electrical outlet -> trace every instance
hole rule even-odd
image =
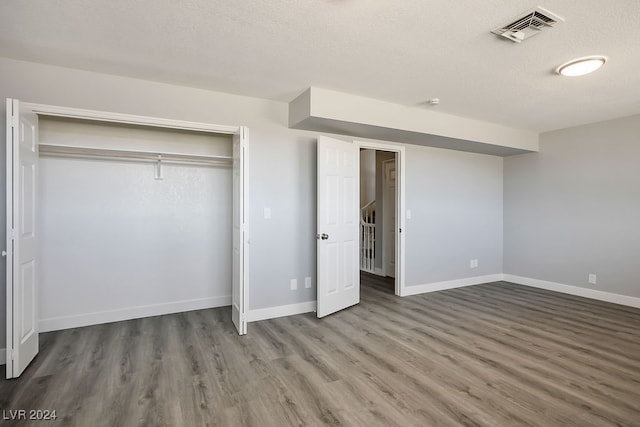
[[[406,209],[406,217],[407,219],[411,219],[412,215],[412,213],[410,209]]]
[[[311,288],[312,286],[311,277],[305,277],[305,288]]]
[[[264,219],[271,219],[272,215],[271,210],[271,208],[267,207],[265,207],[264,210]]]
[[[474,259],[470,260],[469,264],[469,268],[473,269],[474,267],[474,260],[472,260]]]
[[[471,269],[477,268],[479,264],[478,263],[478,259],[472,259],[469,264]]]
[[[291,279],[290,282],[290,286],[291,290],[297,290],[297,279]]]
[[[588,277],[588,283],[591,284],[595,285],[597,282],[597,278],[596,274],[589,274]]]

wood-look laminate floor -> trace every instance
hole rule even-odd
[[[19,380],[0,380],[0,410],[35,409],[56,410],[56,422],[36,421],[30,425],[91,426],[182,426],[219,425],[284,426],[292,425],[471,426],[640,426],[640,310],[501,282],[402,298],[393,296],[391,282],[364,274],[361,304],[318,321],[311,313],[249,324],[249,336],[237,337],[231,322],[229,308],[196,311],[41,334],[41,353]]]

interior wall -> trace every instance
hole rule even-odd
[[[249,162],[250,234],[250,297],[249,306],[251,310],[315,301],[316,253],[316,132],[288,129],[288,104],[284,103],[168,84],[0,58],[0,99],[11,97],[30,102],[227,125],[244,125],[250,128]],[[407,145],[407,207],[413,211],[413,218],[407,221],[406,273],[408,286],[502,272],[502,158],[435,148]],[[3,274],[0,289],[0,343],[5,341],[5,287]],[[294,292],[290,288],[290,279],[297,278],[299,283],[304,283],[304,277],[312,277],[312,288],[299,287]],[[5,222],[4,185],[0,188],[0,221]],[[472,253],[480,259],[480,269],[470,271],[468,263]],[[0,176],[5,177],[5,151],[0,149]],[[271,219],[264,219],[264,207],[271,208]],[[5,133],[5,123],[0,119],[0,132]],[[2,227],[0,237],[4,241],[6,232]],[[0,262],[4,272],[5,261],[3,257]],[[0,114],[6,113],[3,101]],[[354,138],[341,137],[348,142]]]
[[[316,196],[316,151],[317,133],[287,129],[288,105],[284,103],[156,82],[0,58],[0,116],[5,116],[5,98],[10,97],[29,102],[224,125],[244,125],[250,129],[249,157],[250,169],[249,183],[250,263],[250,310],[305,302],[315,300]],[[4,347],[5,337],[5,273],[0,276],[0,348]],[[299,283],[304,283],[304,277],[312,277],[312,288],[299,287],[294,292],[290,288],[290,278],[297,278]],[[5,223],[5,184],[0,186],[0,222]],[[0,180],[4,184],[6,155],[5,150],[0,150]],[[270,207],[272,211],[271,219],[263,219],[264,207]],[[0,119],[0,133],[5,134],[5,119]],[[5,227],[0,227],[0,239],[6,240]],[[0,258],[0,271],[5,272],[5,258]]]
[[[360,151],[360,207],[362,207],[376,198],[376,194],[376,150],[364,149]]]
[[[163,163],[163,180],[155,180],[155,164],[130,161],[41,156],[39,178],[40,282],[39,316],[42,330],[57,329],[69,324],[91,324],[103,319],[138,317],[142,307],[161,306],[178,312],[182,306],[201,307],[229,305],[231,291],[231,251],[232,177],[231,164],[212,167]],[[232,136],[72,120],[41,118],[39,122],[40,143],[114,149],[147,150],[185,154],[231,155]]]
[[[391,152],[375,150],[375,199],[377,200],[376,217],[376,234],[375,257],[374,267],[378,270],[383,269],[383,253],[384,243],[383,222],[384,214],[383,210],[384,176],[384,161],[396,158],[395,157],[395,153]]]
[[[406,145],[406,209],[411,211],[411,218],[405,220],[406,285],[411,286],[502,273],[503,234],[503,158],[499,157],[426,147]],[[470,259],[478,259],[478,268],[470,269]]]
[[[640,153],[640,115],[541,134],[541,151],[537,153],[505,158],[505,243],[505,273],[568,285],[631,296],[640,297],[638,253],[640,255],[640,169],[639,165]],[[594,285],[588,283],[588,274],[596,274],[598,282]]]

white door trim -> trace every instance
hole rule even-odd
[[[405,212],[405,170],[406,154],[405,147],[397,144],[356,140],[353,142],[361,149],[371,149],[396,153],[396,181],[397,189],[396,216],[398,229],[396,233],[396,267],[395,290],[395,295],[401,296],[404,295],[405,285],[405,224],[406,217]]]
[[[115,123],[167,128],[226,134],[238,134],[240,131],[239,126],[230,126],[170,119],[110,112],[86,109],[73,108],[42,104],[21,102],[21,107],[39,115],[101,121],[111,122]]]

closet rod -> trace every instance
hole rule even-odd
[[[45,155],[76,157],[96,157],[125,160],[134,160],[157,161],[176,163],[203,164],[215,165],[232,163],[232,157],[228,156],[202,155],[142,151],[126,150],[119,150],[96,148],[65,146],[44,144],[39,144],[39,153]]]

